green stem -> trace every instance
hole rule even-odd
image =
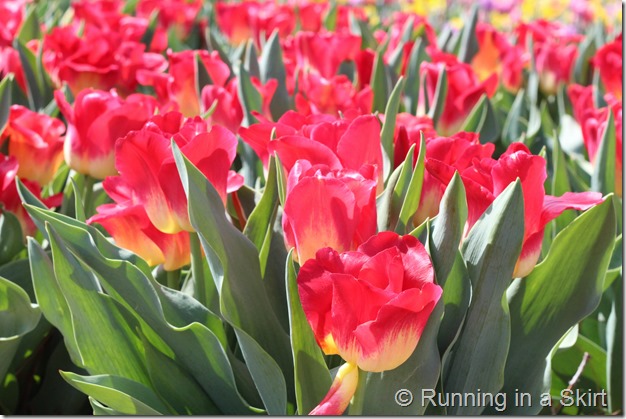
[[[88,219],[92,215],[93,193],[93,189],[96,182],[96,179],[88,175],[84,175],[84,183],[83,200],[83,204],[85,215]]]
[[[368,372],[364,371],[359,368],[358,371],[358,381],[355,394],[352,398],[349,409],[349,415],[362,415],[363,407],[365,398],[365,394],[366,384]]]
[[[194,279],[194,295],[197,300],[206,306],[208,303],[206,295],[206,287],[203,269],[203,263],[204,259],[202,253],[200,240],[197,232],[189,232],[190,239],[191,263],[192,274]]]
[[[180,269],[170,271],[166,271],[166,276],[167,286],[172,289],[179,290],[180,284]]]

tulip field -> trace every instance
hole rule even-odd
[[[125,415],[623,415],[623,174],[622,111],[623,69],[622,6],[607,0],[332,0],[232,1],[210,0],[1,0],[0,5],[0,414]]]

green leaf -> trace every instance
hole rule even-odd
[[[0,82],[0,132],[3,132],[8,122],[10,111],[10,107],[12,104],[12,88],[14,77],[11,73],[3,78]]]
[[[459,61],[469,64],[478,51],[478,41],[476,35],[476,26],[478,18],[478,7],[476,3],[471,8],[469,17],[465,19],[465,23],[461,35],[458,56]]]
[[[390,81],[387,72],[388,71],[383,59],[383,55],[382,51],[378,51],[374,60],[374,67],[372,71],[371,84],[374,96],[372,106],[372,112],[384,112],[387,105],[390,93]]]
[[[28,294],[18,286],[5,278],[0,277],[0,384],[4,383],[5,376],[12,362],[20,343],[22,337],[34,329],[40,321],[41,312],[37,306],[31,304]]]
[[[220,412],[212,401],[204,392],[202,388],[192,376],[186,371],[183,366],[161,352],[153,345],[147,339],[143,339],[150,378],[152,383],[152,387],[165,403],[170,407],[169,411],[176,414],[199,415],[206,415],[219,414]]]
[[[448,82],[447,81],[447,72],[444,67],[439,74],[434,95],[432,101],[428,110],[428,116],[433,120],[433,124],[436,126],[443,111],[445,102],[447,99]]]
[[[445,283],[441,284],[443,288],[444,316],[440,328],[438,338],[438,346],[441,354],[445,354],[451,347],[458,337],[470,304],[472,293],[470,278],[461,253],[457,249],[456,257],[446,278]],[[446,373],[449,363],[444,363],[444,374]]]
[[[338,9],[337,8],[337,2],[334,0],[330,0],[330,6],[327,11],[323,17],[323,23],[326,30],[330,32],[334,32],[336,25]]]
[[[209,74],[204,63],[201,58],[200,54],[196,53],[194,55],[194,59],[195,89],[197,94],[197,98],[201,98],[202,90],[205,86],[214,84],[214,83]]]
[[[278,207],[278,196],[277,169],[276,156],[271,156],[270,161],[265,189],[261,198],[250,215],[245,226],[243,233],[255,245],[259,252],[261,273],[264,278],[265,274],[268,255],[273,229],[273,225],[276,218]]]
[[[244,64],[246,69],[252,77],[256,77],[257,79],[261,80],[260,70],[256,47],[252,39],[249,39],[246,48],[245,53]]]
[[[107,375],[83,376],[70,372],[59,371],[65,380],[74,387],[104,404],[110,409],[114,410],[121,414],[130,415],[161,415],[171,413],[151,388],[143,384],[123,377],[112,375]]]
[[[102,284],[109,295],[131,312],[135,313],[144,336],[148,337],[153,345],[158,345],[160,350],[172,352],[181,363],[212,398],[222,411],[227,414],[249,414],[251,408],[240,395],[239,390],[250,400],[257,399],[256,390],[245,387],[245,377],[236,383],[229,355],[225,351],[226,339],[220,318],[211,313],[194,299],[180,292],[161,286],[151,277],[138,268],[131,257],[124,258],[119,254],[107,252],[110,256],[105,257],[102,246],[96,246],[92,237],[86,231],[86,226],[70,226],[51,217],[51,222],[60,227],[59,232],[63,234],[63,246],[79,257],[82,263],[89,266]],[[34,217],[42,218],[46,211],[28,207]]]
[[[615,217],[611,197],[602,203],[584,213],[557,235],[547,256],[526,278],[515,280],[507,292],[511,316],[511,346],[505,372],[504,391],[511,395],[518,391],[529,392],[536,401],[543,390],[543,377],[546,366],[545,359],[559,339],[574,325],[594,311],[600,301],[604,277],[613,250],[615,231]],[[526,407],[511,406],[507,411],[511,413],[524,414],[537,413],[541,406],[534,404]]]
[[[595,31],[592,29],[578,46],[578,51],[573,68],[573,79],[575,83],[583,85],[588,85],[591,78],[590,75],[590,67],[591,59],[594,55],[596,51],[595,38]]]
[[[54,272],[62,292],[67,301],[71,319],[72,330],[82,365],[92,374],[111,374],[125,377],[146,384],[150,382],[146,369],[141,340],[136,334],[137,325],[130,322],[130,317],[124,308],[116,304],[112,298],[102,293],[100,285],[92,272],[79,262],[67,249],[53,226],[47,225],[52,251]],[[95,329],[99,333],[92,333]]]
[[[454,264],[465,226],[467,220],[468,212],[465,189],[461,177],[456,171],[444,193],[439,206],[439,213],[432,223],[433,229],[430,242],[431,257],[435,268],[436,276],[438,283],[443,286]]]
[[[606,327],[607,352],[606,367],[607,374],[608,408],[609,412],[620,412],[623,408],[623,343],[624,333],[623,310],[623,283],[621,271],[619,277],[614,283],[612,287],[611,309]]]
[[[404,92],[405,103],[405,107],[408,112],[414,116],[417,112],[419,99],[420,85],[420,71],[421,63],[427,59],[427,55],[425,51],[424,43],[421,38],[416,40],[410,52],[406,73],[406,80]]]
[[[422,404],[422,391],[435,388],[439,378],[441,364],[439,352],[437,346],[437,336],[443,312],[443,303],[441,299],[433,310],[415,350],[408,360],[395,369],[378,373],[367,373],[367,376],[363,414],[368,415],[423,415],[428,405]],[[406,406],[402,406],[396,402],[397,393],[403,389],[410,390],[414,398],[412,403]]]
[[[279,82],[270,104],[270,109],[273,119],[277,120],[287,111],[291,108],[291,101],[288,94],[286,84],[286,74],[278,30],[275,30],[270,37],[264,46],[260,59],[260,67],[261,81],[266,84],[270,79],[275,79]]]
[[[180,152],[177,146],[172,143],[174,156],[189,203],[189,212],[191,224],[198,232],[220,296],[221,313],[225,320],[234,327],[245,358],[263,360],[263,368],[251,372],[266,407],[276,408],[286,384],[288,389],[293,390],[293,365],[288,337],[276,316],[263,286],[257,249],[253,244],[226,219],[222,202],[214,188],[202,174]],[[273,381],[273,387],[265,387],[267,377],[275,378],[275,374],[264,376],[258,374],[266,374],[273,368],[272,361],[278,362],[284,376],[282,381]]]
[[[591,180],[591,189],[600,192],[604,195],[611,193],[615,191],[616,163],[616,128],[613,113],[614,112],[610,111],[605,129],[596,155],[593,174]]]
[[[252,115],[252,111],[262,112],[262,99],[260,94],[251,82],[250,77],[244,66],[243,62],[240,62],[238,68],[238,91],[241,105],[244,111],[244,126],[248,126],[256,122],[256,118]]]
[[[494,142],[497,140],[500,134],[500,129],[498,121],[490,101],[486,95],[483,95],[477,103],[465,121],[460,131],[475,132],[479,133],[481,143]]]
[[[326,394],[331,385],[332,380],[320,348],[317,343],[312,330],[305,316],[299,296],[297,285],[297,277],[292,257],[293,248],[287,257],[286,278],[286,285],[289,296],[289,313],[291,344],[294,362],[294,381],[296,385],[296,402],[299,415],[306,414],[319,404]]]
[[[19,39],[14,39],[14,47],[18,52],[24,73],[26,81],[29,106],[32,110],[43,110],[53,99],[53,91],[49,77],[41,65],[41,54],[42,48],[40,45],[40,52],[37,56],[25,45],[27,44]]]
[[[8,211],[0,212],[0,265],[3,265],[11,260],[24,248],[22,230],[21,225],[17,217],[12,213]]]
[[[523,134],[526,130],[528,122],[527,119],[528,116],[526,98],[524,89],[520,89],[516,96],[516,97],[504,123],[502,134],[502,139],[505,145],[508,145],[514,142],[519,141]]]
[[[158,23],[159,11],[158,9],[154,9],[154,10],[150,15],[148,23],[146,30],[142,36],[140,42],[146,46],[146,51],[150,50],[151,45],[155,34],[156,28]]]
[[[21,25],[18,33],[16,38],[24,44],[34,39],[41,39],[42,36],[39,22],[36,11],[36,7],[28,7],[27,10],[26,16]]]
[[[508,186],[485,212],[470,231],[462,247],[462,252],[472,284],[472,299],[463,328],[454,348],[450,360],[449,374],[444,379],[444,392],[451,393],[476,394],[479,388],[483,393],[497,393],[502,386],[504,377],[504,368],[511,336],[509,314],[505,291],[512,277],[516,262],[520,254],[524,233],[524,209],[521,183],[518,179],[515,183]],[[459,405],[449,407],[448,414],[479,414],[484,409],[482,405]]]
[[[405,83],[404,78],[400,77],[390,96],[385,109],[385,119],[381,131],[381,141],[383,149],[387,155],[391,163],[394,159],[394,134],[396,122],[396,118],[399,108],[400,100]]]
[[[424,178],[425,162],[426,146],[424,137],[422,132],[421,136],[420,149],[417,161],[415,167],[412,167],[413,161],[413,154],[410,150],[404,163],[403,167],[399,180],[394,189],[394,194],[392,206],[396,208],[400,207],[399,215],[395,230],[400,234],[405,234],[407,229],[411,229],[412,223],[411,219],[415,214],[418,208],[421,196],[423,180]],[[415,147],[412,146],[413,153]],[[410,175],[410,180],[408,181]]]

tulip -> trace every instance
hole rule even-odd
[[[342,367],[341,383],[334,383],[328,395],[312,413],[326,413],[339,414],[347,405],[346,400],[355,385],[352,371],[355,366],[364,371],[381,372],[396,368],[406,361],[416,348],[430,315],[442,294],[442,288],[435,284],[433,266],[423,245],[414,237],[409,235],[403,236],[387,231],[373,236],[353,251],[340,253],[329,247],[321,249],[301,267],[297,279],[299,293],[305,315],[313,330],[316,340],[326,355],[338,354],[350,365]]]
[[[196,87],[197,72],[196,67],[196,55],[199,57],[214,85],[219,86],[224,86],[229,77],[230,71],[228,67],[219,57],[218,52],[184,50],[180,52],[168,51],[169,68],[167,74],[159,71],[140,71],[137,78],[141,84],[153,86],[162,105],[172,102],[178,106],[178,110],[185,116],[192,117],[199,115],[201,111],[199,93]]]
[[[34,112],[20,105],[12,105],[10,110],[8,123],[0,138],[8,139],[9,145],[9,155],[14,156],[19,163],[18,176],[35,182],[42,186],[49,183],[62,163],[63,139],[62,135],[66,129],[61,121],[44,114]]]
[[[356,111],[362,114],[368,113],[371,111],[373,100],[373,92],[370,86],[366,86],[359,90],[356,89],[349,78],[343,74],[337,75],[329,79],[324,78],[313,72],[303,72],[299,78],[300,88],[295,99],[296,110],[302,114],[325,113],[335,115],[349,111]]]
[[[227,36],[231,43],[236,45],[246,41],[251,38],[255,41],[258,47],[260,41],[260,35],[264,32],[268,37],[274,30],[278,30],[280,38],[283,38],[292,32],[295,26],[295,13],[292,7],[282,4],[277,4],[270,2],[247,1],[240,3],[228,3],[218,2],[215,8],[217,24],[222,32]]]
[[[200,117],[185,119],[179,112],[169,112],[152,117],[141,130],[131,132],[116,142],[115,165],[124,183],[132,190],[135,202],[143,205],[150,220],[156,228],[165,233],[173,234],[182,230],[194,231],[188,217],[186,196],[172,154],[170,139],[174,140],[180,148],[182,153],[206,176],[218,192],[225,204],[226,194],[239,188],[244,183],[240,176],[229,170],[236,154],[237,140],[233,134],[225,128],[220,126],[209,127]]]
[[[614,40],[603,45],[595,54],[591,61],[594,67],[599,72],[601,80],[607,92],[611,94],[618,100],[622,100],[622,82],[623,68],[622,45],[622,32]]]
[[[361,44],[361,37],[350,33],[323,33],[299,32],[296,36],[297,50],[298,60],[300,64],[300,69],[313,68],[318,74],[327,79],[330,79],[337,74],[340,66],[343,61],[353,61],[360,50]]]
[[[433,101],[437,84],[441,71],[445,69],[447,73],[448,88],[442,113],[436,126],[436,130],[440,135],[447,136],[456,133],[479,100],[485,93],[489,98],[494,94],[497,87],[498,78],[495,73],[481,82],[470,65],[460,62],[453,55],[441,52],[429,46],[427,49],[433,60],[432,62],[423,62],[420,72],[424,75],[429,103]]]
[[[623,160],[622,151],[623,147],[622,126],[622,101],[617,99],[612,94],[608,94],[604,97],[608,103],[608,107],[596,108],[593,99],[593,86],[584,87],[579,85],[572,85],[568,87],[568,92],[573,105],[574,116],[580,125],[582,131],[584,144],[591,163],[595,164],[596,156],[606,129],[609,112],[613,112],[615,124],[616,144],[616,158],[615,191],[620,197],[622,193],[622,170]]]
[[[24,237],[34,235],[36,231],[36,226],[23,206],[20,196],[19,196],[15,179],[17,175],[19,163],[14,156],[6,156],[0,153],[0,213],[3,211],[10,211],[16,216],[20,223],[22,231]],[[22,179],[22,183],[33,195],[44,203],[47,207],[56,207],[62,204],[63,194],[61,193],[45,198],[41,198],[41,187],[35,182],[26,179]]]
[[[114,147],[117,140],[131,131],[141,129],[156,110],[156,100],[150,96],[139,94],[133,94],[124,99],[120,98],[115,91],[108,92],[89,89],[85,89],[79,93],[75,100],[73,107],[68,103],[62,91],[56,90],[55,95],[56,102],[68,123],[68,128],[64,147],[65,161],[70,167],[80,173],[100,179],[117,174],[114,162]]]
[[[298,160],[289,174],[286,198],[282,222],[287,248],[295,247],[298,261],[303,262],[314,257],[317,250],[323,247],[329,246],[340,251],[355,249],[368,238],[376,232],[376,206],[375,202],[376,176],[373,165],[365,165],[358,171],[344,169],[332,170],[326,165],[318,164],[313,166],[308,160]]]
[[[98,223],[104,227],[114,239],[117,245],[135,253],[145,260],[151,267],[162,263],[165,270],[172,271],[180,268],[190,263],[190,253],[189,232],[183,231],[173,234],[164,233],[157,229],[151,222],[144,207],[140,204],[133,204],[129,188],[116,178],[110,177],[105,180],[103,184],[105,190],[117,203],[101,205],[97,209],[97,214],[87,220],[88,224]]]
[[[348,406],[357,388],[359,375],[358,368],[355,364],[349,363],[345,363],[338,370],[330,389],[325,397],[308,415],[341,415]]]

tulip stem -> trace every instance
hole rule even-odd
[[[96,180],[94,177],[88,175],[84,175],[84,187],[83,200],[83,204],[85,215],[88,219],[92,214],[92,210],[93,190]]]
[[[203,256],[199,237],[197,232],[190,232],[189,235],[190,240],[191,262],[191,266],[194,283],[194,297],[203,304],[207,305],[208,303],[206,296],[206,287],[203,269]]]
[[[170,271],[166,271],[166,276],[167,286],[172,289],[179,290],[180,284],[180,269]]]
[[[365,394],[366,384],[368,372],[364,371],[359,368],[358,371],[358,381],[355,394],[354,394],[350,403],[349,411],[349,415],[362,415],[363,407],[365,398]]]

